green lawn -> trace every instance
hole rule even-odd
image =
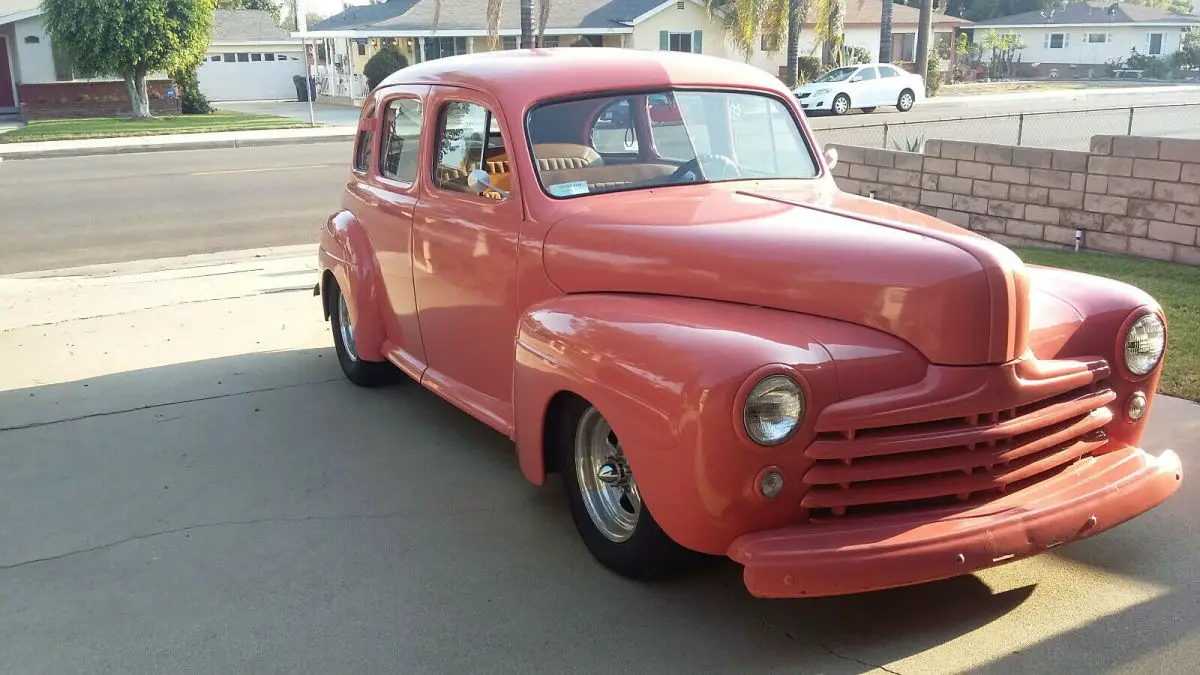
[[[1031,248],[1014,248],[1019,256],[1028,263],[1065,268],[1120,280],[1138,287],[1151,294],[1165,308],[1168,324],[1168,348],[1159,390],[1164,394],[1200,401],[1200,267],[1153,261],[1122,256],[1083,252],[1077,253]]]
[[[35,121],[26,126],[0,135],[0,143],[33,142],[59,140],[120,137],[231,131],[294,128],[310,126],[307,121],[275,116],[219,111],[206,115],[165,116],[149,120],[136,120],[125,118],[100,118]]]

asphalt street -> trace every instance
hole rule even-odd
[[[0,175],[0,274],[42,269],[289,244],[315,243],[325,219],[337,208],[350,161],[349,141],[273,147],[150,153],[2,162]]]
[[[573,529],[558,480],[533,488],[521,476],[510,442],[411,382],[373,391],[353,387],[341,375],[317,301],[306,290],[314,277],[315,247],[305,246],[0,278],[0,601],[0,672],[18,674],[406,674],[725,673],[903,673],[1193,673],[1200,657],[1199,492],[1193,479],[1160,508],[1091,539],[981,573],[904,589],[818,600],[756,601],[742,587],[739,565],[716,557],[674,581],[641,585],[610,574],[591,559]],[[1154,452],[1173,446],[1188,467],[1200,462],[1200,407],[1159,398],[1145,443]]]

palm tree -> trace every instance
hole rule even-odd
[[[760,41],[766,45],[770,54],[777,54],[780,46],[786,42],[787,60],[786,85],[794,88],[798,79],[799,39],[810,0],[705,0],[710,18],[720,15],[726,37],[748,61],[759,48]]]
[[[520,36],[519,47],[523,49],[530,49],[534,47],[533,16],[533,0],[520,0]],[[503,9],[503,0],[488,0],[486,14],[486,30],[491,43],[491,48],[494,50],[499,41],[499,27]],[[538,0],[538,24],[537,39],[540,44],[543,37],[550,10],[550,0]],[[441,10],[441,0],[436,0],[431,30],[436,32]]]
[[[878,61],[885,63],[890,62],[893,50],[893,37],[892,33],[893,15],[893,0],[882,0],[882,5],[880,29],[880,43]],[[860,8],[864,4],[863,0],[860,0]]]
[[[842,65],[844,61],[844,38],[845,0],[815,0],[814,10],[817,14],[814,23],[814,53],[817,45],[822,47],[822,61],[824,65],[836,67]]]

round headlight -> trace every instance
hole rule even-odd
[[[1127,369],[1133,374],[1139,376],[1147,374],[1157,366],[1164,352],[1165,346],[1165,327],[1156,314],[1146,314],[1134,322],[1130,327],[1124,338],[1124,358]]]
[[[743,413],[744,426],[749,436],[757,443],[768,446],[780,444],[789,438],[799,426],[804,414],[804,395],[798,384],[791,378],[785,375],[770,375],[758,382],[748,394]]]

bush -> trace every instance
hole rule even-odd
[[[797,70],[798,76],[798,83],[804,83],[813,79],[819,75],[821,71],[821,63],[819,57],[811,56],[802,56],[798,58]]]
[[[874,60],[870,52],[865,48],[857,46],[850,46],[845,49],[845,65],[871,64]]]
[[[944,74],[942,70],[942,59],[936,50],[931,50],[929,54],[925,79],[927,95],[931,97],[935,96],[942,85]]]
[[[385,79],[393,73],[408,66],[408,62],[394,45],[385,47],[371,57],[364,66],[364,74],[367,80],[368,90],[374,90]]]
[[[181,99],[181,107],[183,114],[208,114],[214,111],[204,95],[199,91],[198,87],[187,87],[182,90]]]

